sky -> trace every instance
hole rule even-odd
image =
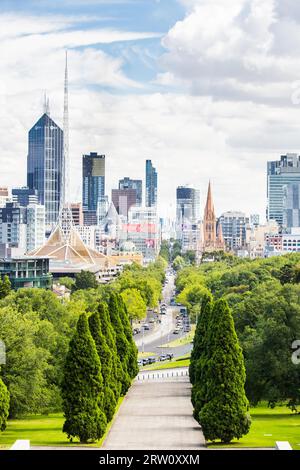
[[[266,161],[276,159],[287,152],[300,152],[300,3],[293,0],[148,0],[0,0],[0,186],[14,187],[26,184],[27,139],[28,131],[42,115],[45,91],[50,99],[51,117],[62,127],[63,110],[64,50],[68,50],[69,74],[71,195],[74,201],[81,201],[81,155],[94,151],[106,155],[106,192],[109,196],[122,177],[145,178],[145,160],[150,158],[157,169],[159,210],[161,216],[175,216],[176,186],[189,184],[200,190],[202,210],[205,203],[208,180],[212,181],[214,199],[217,216],[227,210],[239,210],[248,213],[258,213],[264,218],[267,201],[266,190]]]

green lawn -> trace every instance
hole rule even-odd
[[[30,440],[31,445],[44,446],[83,446],[77,441],[70,443],[67,438],[67,435],[62,432],[62,428],[64,421],[62,413],[52,414],[47,416],[37,415],[28,416],[21,419],[9,420],[7,425],[7,429],[2,433],[0,433],[0,449],[10,448],[11,445],[18,439]],[[102,444],[112,424],[113,420],[107,427],[105,435],[98,442],[86,445],[89,447],[101,447]],[[123,396],[118,403],[116,411],[117,412],[123,400]]]
[[[173,348],[185,345],[192,342],[193,338],[194,340],[195,330],[196,326],[194,325],[191,326],[191,331],[186,335],[181,338],[178,338],[172,341],[161,346],[161,348]]]
[[[239,441],[234,442],[230,445],[225,447],[274,447],[276,441],[289,441],[294,450],[300,450],[300,415],[292,414],[290,410],[285,406],[279,406],[272,410],[264,404],[251,409],[252,424],[250,430],[250,432]],[[220,447],[220,444],[214,443],[216,444],[209,444],[210,448]]]
[[[143,367],[141,370],[155,370],[168,369],[173,368],[188,367],[190,363],[190,353],[189,353],[185,355],[177,358],[171,361],[163,362],[157,362],[148,366]]]

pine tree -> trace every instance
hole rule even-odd
[[[11,283],[8,276],[6,274],[2,280],[0,278],[0,299],[2,299],[9,295],[9,294],[11,290]]]
[[[111,323],[113,327],[115,334],[117,351],[119,358],[121,362],[123,372],[122,383],[122,395],[125,395],[129,388],[131,384],[131,379],[127,368],[128,362],[129,344],[127,340],[125,335],[123,326],[120,318],[119,305],[118,301],[117,294],[111,293],[109,301],[109,312]]]
[[[113,351],[111,351],[107,344],[106,339],[102,332],[101,323],[101,319],[99,311],[98,311],[89,317],[89,327],[96,346],[97,351],[100,358],[102,372],[104,392],[103,408],[108,422],[110,422],[114,415],[116,407],[116,393],[113,374]]]
[[[7,419],[9,414],[9,404],[10,400],[9,393],[6,387],[0,377],[0,431],[4,431],[6,428]]]
[[[250,428],[249,405],[244,388],[246,376],[242,351],[239,345],[231,312],[226,301],[222,299],[215,302],[208,333],[208,348],[211,353],[205,373],[207,389],[207,402],[200,411],[199,418],[206,439],[211,440],[221,439],[222,442],[228,443],[235,438],[239,439],[248,432]]]
[[[87,316],[84,312],[79,318],[76,331],[70,343],[64,369],[64,377],[62,385],[62,394],[64,415],[66,419],[63,428],[63,432],[67,433],[68,438],[78,437],[83,444],[91,441],[95,441],[101,438],[105,431],[107,422],[105,414],[102,410],[103,404],[103,382],[100,359],[97,352],[96,346],[89,329]]]
[[[124,302],[121,295],[118,295],[117,299],[119,304],[119,312],[121,321],[123,325],[124,333],[128,342],[128,356],[127,369],[129,374],[132,379],[138,374],[139,369],[137,364],[138,354],[138,350],[134,341],[128,313]]]

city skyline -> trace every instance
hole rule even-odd
[[[262,15],[255,10],[256,1],[235,0],[225,11],[220,3],[211,4],[207,1],[187,0],[120,2],[92,1],[30,2],[1,2],[0,16],[7,20],[2,33],[5,52],[1,66],[3,79],[1,86],[1,162],[3,170],[1,185],[13,187],[25,185],[26,157],[26,132],[41,114],[44,91],[49,95],[52,117],[59,126],[63,126],[63,80],[65,49],[69,50],[70,102],[70,123],[71,199],[75,202],[80,200],[81,189],[80,178],[82,154],[92,151],[107,155],[107,195],[123,175],[143,180],[145,159],[151,158],[159,173],[158,206],[160,215],[165,216],[176,211],[176,187],[188,183],[205,194],[208,179],[212,180],[218,214],[230,209],[247,213],[258,212],[264,220],[267,202],[265,174],[267,163],[289,152],[298,152],[300,148],[298,125],[297,82],[300,72],[296,59],[300,43],[300,36],[296,27],[300,20],[300,8],[296,6],[289,9],[275,0],[265,2]],[[211,38],[206,35],[203,21],[213,16],[218,19]],[[223,65],[224,57],[232,68],[232,75]],[[198,61],[202,63],[201,81],[198,72]],[[212,67],[217,73],[208,81]],[[32,54],[23,54],[28,47],[32,48]],[[239,41],[232,34],[237,30]],[[226,56],[229,44],[231,57]],[[256,43],[250,40],[254,32]],[[19,170],[16,174],[13,160]],[[213,44],[220,45],[215,51]]]

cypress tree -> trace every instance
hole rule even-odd
[[[127,369],[129,374],[132,379],[138,374],[139,369],[137,364],[138,354],[138,350],[134,341],[131,327],[129,317],[126,306],[121,296],[122,295],[118,295],[119,311],[121,321],[123,325],[124,333],[128,342],[128,356]]]
[[[8,390],[0,377],[0,431],[4,431],[6,428],[7,419],[9,414],[9,406],[10,398]]]
[[[112,325],[114,329],[116,341],[117,353],[121,362],[123,372],[122,383],[122,395],[125,395],[129,388],[131,384],[131,379],[127,369],[129,348],[129,344],[127,340],[125,335],[123,326],[120,317],[120,310],[118,301],[117,294],[111,293],[109,301],[109,313]]]
[[[122,368],[121,362],[117,352],[116,341],[116,336],[113,327],[111,323],[107,304],[101,301],[98,306],[98,311],[100,316],[101,322],[101,329],[106,341],[109,348],[112,353],[112,370],[111,387],[115,395],[116,402],[118,400],[121,394],[122,390],[122,384],[124,380],[124,372]]]
[[[79,318],[76,331],[70,343],[64,369],[64,376],[62,386],[62,394],[64,415],[66,419],[63,428],[63,432],[67,433],[68,438],[78,437],[82,443],[86,443],[90,441],[95,441],[101,438],[105,431],[107,422],[105,414],[102,410],[103,404],[103,382],[100,359],[97,352],[95,343],[90,332],[88,322],[87,316],[84,312]]]
[[[97,351],[100,358],[103,381],[104,395],[103,403],[103,407],[108,423],[113,418],[116,407],[116,393],[113,375],[113,353],[108,346],[105,337],[102,332],[101,323],[101,319],[99,310],[89,317],[89,327],[96,346]]]
[[[203,304],[201,310],[201,319],[199,319],[197,331],[197,338],[195,334],[195,348],[192,363],[192,371],[194,382],[192,389],[192,403],[194,407],[194,418],[199,422],[199,412],[206,402],[207,386],[205,374],[207,363],[210,357],[211,352],[208,347],[208,334],[211,318],[213,306],[212,297],[207,296],[203,301]]]
[[[191,383],[194,384],[195,380],[195,376],[196,364],[198,360],[201,356],[205,349],[205,337],[207,332],[209,319],[210,308],[212,300],[212,295],[207,294],[203,298],[201,305],[201,310],[198,319],[195,332],[193,348],[191,354],[191,359],[189,369],[189,375]],[[208,311],[206,308],[208,303],[209,305]]]
[[[206,439],[212,440],[221,439],[222,442],[228,443],[235,438],[239,439],[249,431],[250,427],[249,404],[245,394],[244,388],[246,375],[242,351],[239,344],[235,329],[232,315],[227,303],[224,299],[216,301],[214,307],[208,333],[208,348],[211,354],[207,364],[205,374],[207,389],[207,402],[200,411],[199,418]]]

